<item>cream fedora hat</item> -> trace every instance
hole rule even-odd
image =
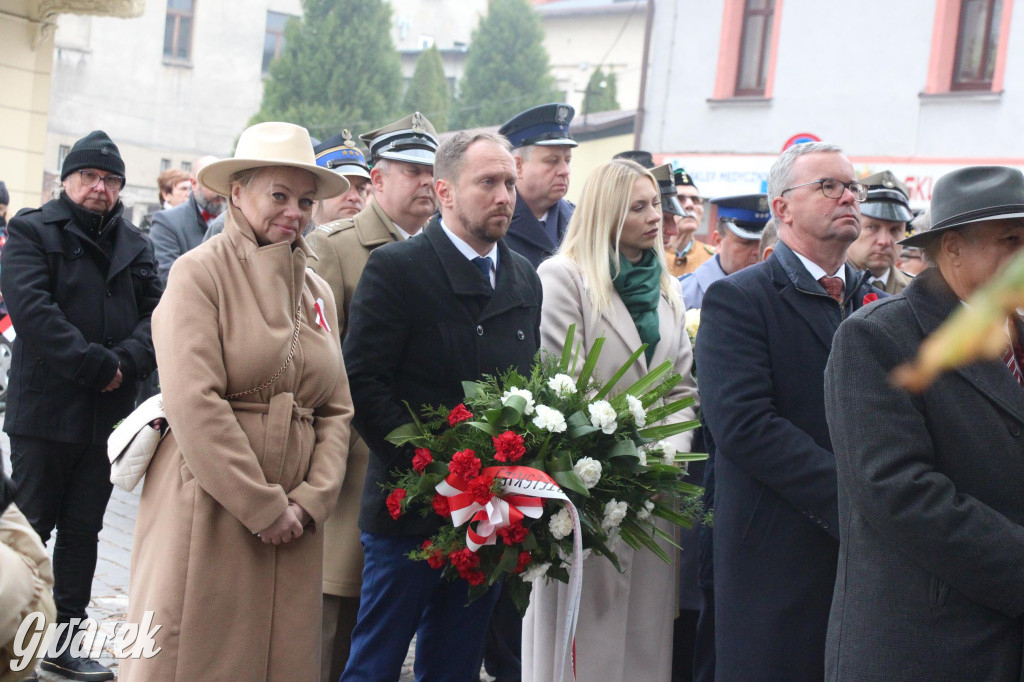
[[[245,130],[239,138],[233,158],[220,160],[202,168],[197,175],[197,181],[208,189],[224,196],[230,195],[230,180],[232,175],[243,170],[272,166],[288,166],[310,171],[317,179],[317,192],[315,198],[324,199],[344,193],[349,189],[349,183],[344,177],[317,165],[311,140],[307,130],[300,126],[283,122],[266,122],[253,125]]]

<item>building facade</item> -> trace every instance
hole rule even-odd
[[[156,177],[169,166],[189,170],[196,158],[205,154],[231,155],[236,138],[261,103],[264,71],[282,46],[284,22],[301,13],[301,0],[237,0],[212,2],[201,0],[149,1],[140,16],[131,19],[69,15],[61,17],[54,42],[52,84],[44,159],[48,185],[57,180],[64,156],[76,139],[94,129],[103,128],[118,145],[126,164],[127,184],[121,196],[137,220],[157,204]]]
[[[590,116],[584,105],[585,92],[592,74],[600,67],[605,74],[615,74],[618,104],[621,109],[632,110],[638,106],[641,82],[646,17],[648,0],[551,0],[534,4],[545,31],[544,44],[549,54],[552,73],[556,81],[556,88],[564,94],[565,101],[577,108],[577,116]]]
[[[1024,90],[1014,78],[1024,66],[1024,16],[1014,12],[1015,0],[936,0],[908,2],[865,0],[854,5],[803,0],[652,0],[653,21],[645,57],[645,94],[637,127],[638,145],[690,171],[704,194],[719,196],[763,191],[769,167],[785,145],[795,140],[816,138],[842,145],[861,175],[890,168],[911,187],[913,206],[924,207],[930,199],[935,179],[953,168],[977,164],[1024,166],[1024,140],[1019,135],[1019,121],[1024,119]]]
[[[8,215],[12,216],[21,208],[39,205],[43,196],[40,180],[43,176],[47,122],[50,100],[54,37],[57,19],[62,12],[75,12],[117,16],[137,16],[142,10],[143,0],[0,0],[0,91],[3,95],[0,99],[0,180],[4,181],[11,196]]]

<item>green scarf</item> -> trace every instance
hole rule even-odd
[[[620,272],[617,278],[612,267],[613,285],[630,314],[635,324],[642,342],[648,344],[645,352],[646,360],[650,362],[657,344],[660,339],[658,309],[661,292],[660,286],[661,266],[656,257],[653,249],[647,249],[638,263],[633,264],[623,255],[619,255]]]

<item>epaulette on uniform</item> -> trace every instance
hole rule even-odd
[[[343,218],[332,222],[317,226],[316,230],[323,232],[329,236],[349,228],[354,227],[354,220],[350,218]]]
[[[716,252],[713,246],[707,244],[702,242],[700,242],[701,245],[708,254],[712,256],[716,254]]]

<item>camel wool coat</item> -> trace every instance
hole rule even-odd
[[[311,253],[300,236],[293,248],[284,242],[260,247],[242,213],[232,206],[222,235],[181,256],[172,267],[165,298],[154,314],[153,330],[167,417],[171,427],[150,464],[141,497],[133,547],[129,622],[141,623],[145,611],[154,611],[155,643],[163,650],[153,658],[124,661],[121,679],[143,682],[318,680],[320,668],[321,587],[323,534],[318,532],[337,500],[344,477],[352,406],[341,354],[333,297],[327,284],[305,266]],[[265,544],[253,535],[267,528],[284,512],[290,500],[299,503],[313,518],[300,538],[278,546]],[[301,316],[297,348],[290,363],[273,385],[234,401],[223,396],[264,385],[285,363],[291,343],[297,305]],[[326,325],[319,323],[314,305],[320,299]]]
[[[615,548],[624,571],[621,575],[605,557],[591,556],[584,563],[581,603],[575,641],[577,680],[609,682],[669,682],[672,652],[672,626],[676,611],[676,567],[662,561],[649,550],[637,551],[620,542]],[[556,256],[542,263],[538,271],[543,287],[541,334],[543,348],[560,355],[569,325],[576,323],[576,340],[589,350],[598,337],[606,337],[594,372],[599,379],[609,379],[642,343],[632,317],[616,292],[611,311],[597,317],[577,266],[564,256]],[[563,631],[568,585],[557,581],[534,582],[530,605],[524,618],[522,648],[523,682],[549,682],[559,677],[555,665]],[[664,293],[658,307],[660,337],[649,366],[643,353],[617,383],[613,393],[620,392],[667,359],[674,361],[675,369],[683,378],[665,398],[669,402],[696,395],[696,386],[691,374],[692,349],[681,315],[675,313]],[[679,452],[689,452],[693,433],[689,430],[670,439]],[[696,405],[669,417],[665,423],[695,419]],[[573,680],[571,665],[567,665],[563,679]],[[663,529],[673,532],[668,522],[658,521]],[[674,548],[663,542],[663,547],[671,557]]]

